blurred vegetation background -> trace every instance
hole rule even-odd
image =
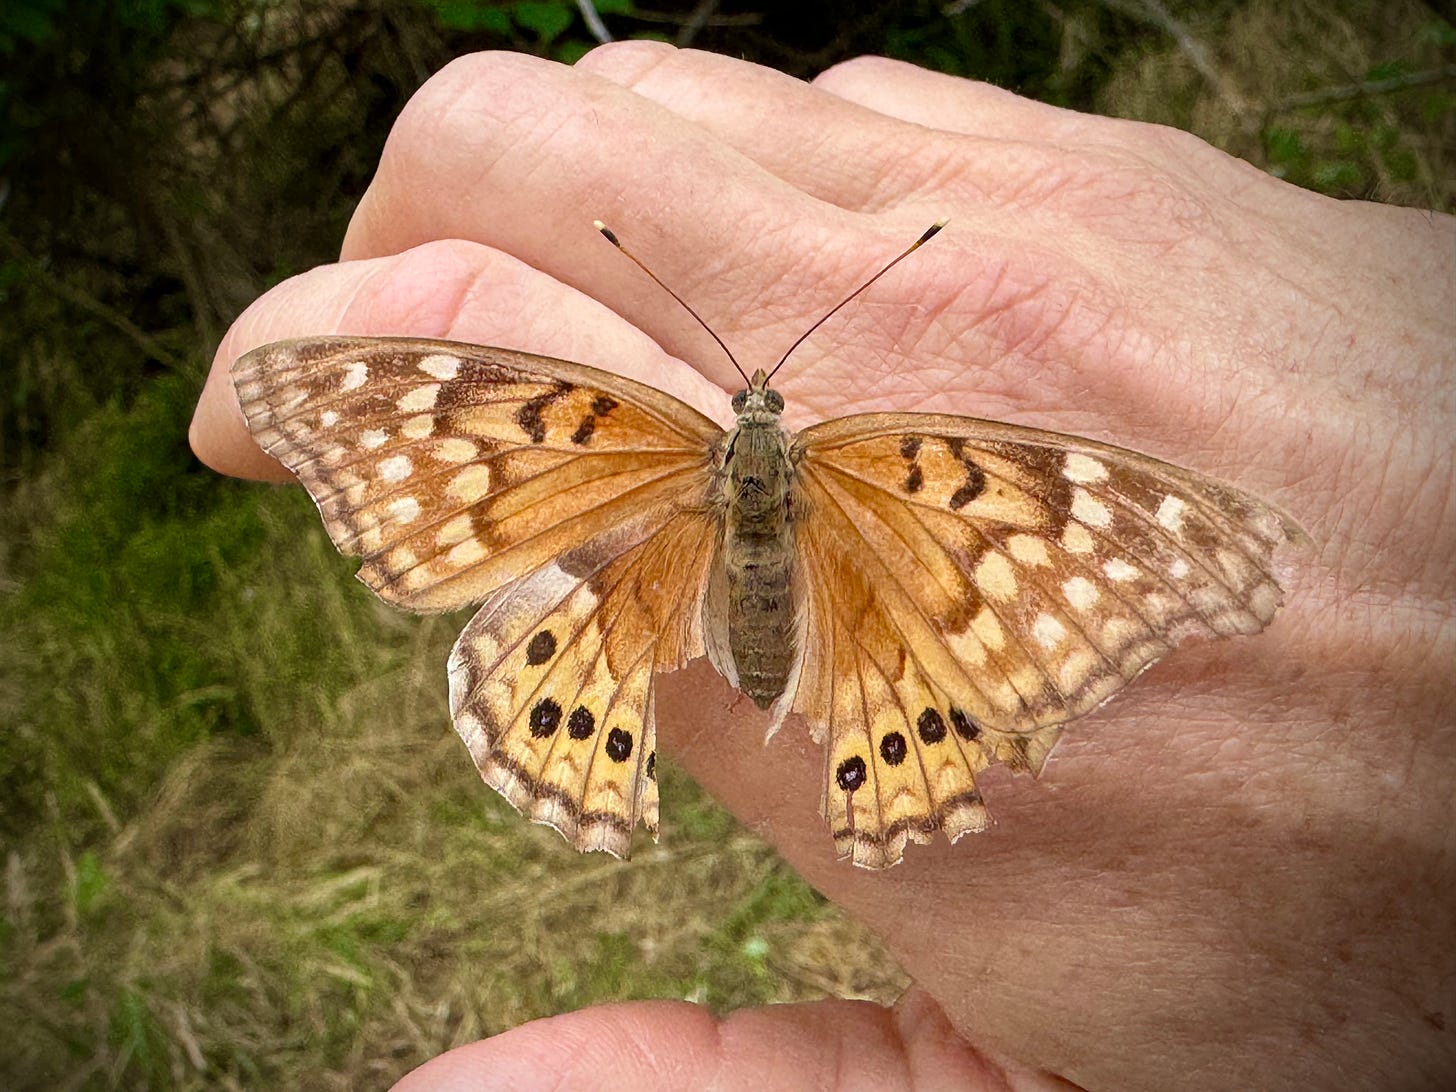
[[[409,618],[376,604],[332,549],[305,494],[219,479],[190,458],[185,436],[192,406],[219,336],[245,305],[275,281],[332,259],[394,117],[412,92],[451,57],[478,49],[524,50],[570,63],[594,44],[586,21],[568,0],[209,0],[8,0],[0,9],[0,721],[0,829],[5,871],[0,933],[0,1084],[7,1088],[378,1087],[442,1050],[536,1017],[607,999],[686,996],[720,1008],[831,995],[892,1000],[904,978],[877,946],[665,763],[665,842],[625,863],[577,855],[482,788],[446,716],[443,663],[461,618]],[[602,0],[596,8],[614,37],[654,37],[747,58],[807,77],[851,55],[876,52],[999,84],[1043,101],[1185,128],[1283,178],[1328,194],[1451,210],[1456,199],[1456,31],[1430,7],[1410,0],[1027,0],[757,3]]]

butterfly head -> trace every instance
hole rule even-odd
[[[740,424],[750,422],[759,423],[776,421],[784,409],[784,400],[781,394],[768,386],[768,376],[762,368],[754,373],[748,388],[739,391],[733,396],[731,404],[733,412],[737,415]]]

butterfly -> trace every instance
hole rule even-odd
[[[953,842],[991,824],[975,775],[995,761],[1038,774],[1064,723],[1097,707],[1185,638],[1257,633],[1271,621],[1283,598],[1272,568],[1273,549],[1301,535],[1293,520],[1253,495],[1130,450],[1054,432],[944,414],[872,413],[827,420],[791,434],[779,423],[785,401],[760,369],[731,400],[737,423],[730,431],[668,394],[604,370],[531,353],[423,338],[327,336],[276,342],[243,355],[232,372],[251,435],[307,487],[337,548],[363,559],[358,578],[387,602],[422,613],[479,605],[448,661],[451,716],[484,780],[531,820],[551,826],[577,848],[628,857],[637,823],[659,833],[653,678],[705,655],[721,675],[781,722],[798,713],[826,752],[822,807],[840,857],[871,870],[889,867],[939,829]]]

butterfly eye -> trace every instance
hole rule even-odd
[[[742,390],[733,395],[731,402],[732,411],[736,414],[741,414],[746,406],[748,390]]]
[[[782,412],[785,404],[782,396],[778,391],[771,389],[767,389],[764,393],[766,407],[769,411],[777,414]]]

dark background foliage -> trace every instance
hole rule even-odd
[[[0,7],[0,770],[0,834],[6,854],[5,914],[0,920],[0,1018],[12,1032],[0,1069],[6,1087],[340,1086],[381,1083],[444,1048],[532,1017],[614,997],[689,996],[720,1006],[824,995],[893,997],[902,979],[879,949],[668,768],[669,842],[624,864],[577,858],[483,791],[448,729],[439,680],[453,620],[407,620],[372,603],[328,546],[305,497],[216,478],[190,458],[184,434],[216,341],[245,304],[278,280],[331,259],[399,108],[431,73],[465,51],[513,48],[571,63],[594,43],[580,11],[565,0],[111,0],[11,0]],[[1456,33],[1431,7],[1409,0],[1030,1],[733,3],[611,0],[596,7],[615,37],[654,37],[757,61],[806,78],[854,54],[883,53],[1069,107],[1178,125],[1297,184],[1335,195],[1452,209],[1456,108]]]

